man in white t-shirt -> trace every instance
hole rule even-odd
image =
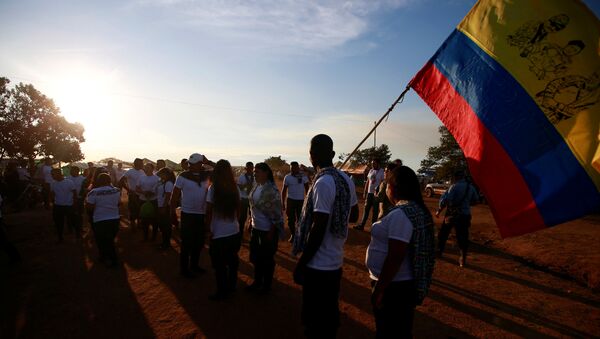
[[[66,220],[70,229],[74,229],[73,220],[74,222],[73,207],[74,204],[77,200],[77,191],[73,182],[65,179],[60,169],[54,168],[51,173],[54,180],[51,185],[50,191],[51,199],[53,203],[53,218],[57,232],[59,242],[63,242],[63,232],[65,220]],[[80,233],[76,229],[76,237],[80,238]]]
[[[305,336],[310,337],[335,338],[339,324],[339,306],[338,302],[344,253],[343,248],[347,235],[349,221],[355,222],[358,217],[358,209],[355,185],[347,175],[333,167],[332,160],[335,156],[332,139],[328,135],[321,134],[311,138],[310,155],[312,164],[318,171],[306,201],[307,206],[312,206],[312,211],[304,211],[294,244],[294,253],[299,248],[303,252],[294,271],[294,281],[302,285],[303,290],[302,305],[302,321],[305,328]],[[303,234],[305,226],[309,226],[308,235]],[[305,245],[298,245],[304,241]],[[313,215],[308,218],[309,213]]]
[[[254,173],[254,164],[251,162],[247,162],[245,168],[245,172],[238,177],[237,183],[240,194],[240,213],[239,217],[238,222],[240,229],[240,233],[243,234],[249,211],[249,199],[248,195],[252,189],[255,184]]]
[[[50,186],[53,181],[52,174],[51,175],[52,169],[52,160],[49,158],[45,158],[39,174],[40,177],[38,177],[42,183],[42,193],[44,202],[44,206],[47,210],[50,205]]]
[[[75,187],[76,191],[76,196],[77,198],[73,206],[73,224],[77,232],[81,232],[82,227],[83,223],[83,208],[85,196],[81,195],[87,191],[83,189],[83,186],[86,178],[80,175],[80,169],[76,166],[72,166],[70,169],[70,175],[65,179],[72,181]]]
[[[118,181],[116,171],[116,167],[115,169],[113,160],[109,160],[107,163],[106,169],[111,179],[111,183],[113,186],[117,186],[118,185]]]
[[[290,173],[284,177],[282,195],[282,205],[287,215],[288,224],[291,234],[289,241],[292,242],[295,234],[295,228],[296,222],[300,217],[304,200],[305,193],[308,192],[309,184],[308,177],[300,171],[300,167],[297,161],[292,161],[290,164]]]
[[[125,173],[125,170],[123,169],[123,165],[122,163],[118,163],[115,171],[117,180],[117,183],[119,182]],[[117,186],[119,185],[115,185]]]
[[[379,212],[379,205],[376,198],[377,190],[380,184],[384,179],[384,171],[381,167],[378,159],[372,159],[371,164],[372,168],[368,173],[364,188],[363,197],[365,200],[365,206],[362,219],[360,223],[354,227],[354,229],[363,230],[367,221],[369,214],[372,210],[372,223],[376,222]]]
[[[137,183],[136,188],[140,201],[140,220],[144,234],[144,241],[148,241],[149,226],[152,225],[152,234],[151,239],[153,242],[156,238],[158,230],[158,226],[156,212],[158,210],[157,189],[160,182],[160,178],[154,174],[154,166],[151,162],[144,165],[144,174],[139,177]],[[148,202],[152,205],[154,212],[154,216],[144,215],[151,212],[145,211],[150,206],[145,204]]]
[[[139,178],[144,174],[143,169],[143,160],[137,157],[134,161],[134,167],[128,170],[123,176],[120,180],[118,186],[126,189],[128,194],[128,204],[130,227],[135,230],[137,222],[139,218],[140,203],[138,194],[136,193],[136,189],[138,182]]]
[[[204,170],[203,164],[208,164],[214,167],[214,164],[199,153],[194,153],[188,158],[189,170],[182,172],[176,179],[171,198],[171,214],[174,219],[172,223],[176,223],[176,208],[181,202],[181,223],[180,274],[186,278],[193,278],[195,273],[203,274],[206,270],[199,266],[199,260],[201,251],[204,246],[206,232],[205,228],[206,196],[208,188],[208,181],[210,173]]]

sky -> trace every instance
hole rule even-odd
[[[324,132],[333,138],[336,154],[349,153],[373,126],[474,4],[475,0],[349,0],[345,1],[237,0],[158,0],[52,1],[0,0],[1,35],[0,76],[7,76],[14,83],[30,83],[54,100],[69,121],[82,123],[86,130],[82,149],[88,162],[114,156],[129,161],[136,157],[181,159],[196,151],[212,160],[227,159],[234,165],[281,155],[283,159],[309,164],[308,147],[311,136]],[[376,141],[372,136],[363,147],[387,143],[394,158],[401,158],[408,166],[417,169],[428,148],[438,143],[440,121],[413,91],[408,91],[404,101],[378,129]],[[585,0],[586,4],[599,16],[600,0]]]

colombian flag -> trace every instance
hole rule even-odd
[[[480,0],[447,39],[442,46],[411,82],[411,86],[438,116],[457,140],[464,152],[472,175],[488,200],[503,237],[516,236],[575,219],[600,208],[600,58],[599,53],[600,23],[593,13],[581,2],[574,0]]]

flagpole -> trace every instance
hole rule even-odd
[[[356,147],[348,156],[344,161],[338,168],[341,170],[362,145],[371,135],[386,117],[388,116],[398,103],[402,102],[405,94],[409,91],[410,87],[411,86],[407,86],[403,92],[399,96],[388,109],[386,113],[378,120],[373,128],[369,132]]]

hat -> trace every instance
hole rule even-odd
[[[190,164],[195,164],[203,162],[204,160],[205,159],[203,155],[198,153],[194,153],[189,157],[188,162]]]

